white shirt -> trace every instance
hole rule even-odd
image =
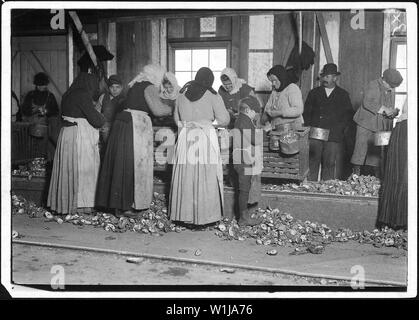
[[[332,92],[335,88],[336,87],[330,88],[326,88],[325,86],[325,89],[327,97],[329,97]]]

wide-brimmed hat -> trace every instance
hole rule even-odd
[[[320,77],[323,77],[329,75],[338,75],[342,74],[337,70],[337,65],[333,63],[328,63],[326,64],[325,64],[320,74]]]

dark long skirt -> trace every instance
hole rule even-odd
[[[131,114],[127,112],[122,112],[117,115],[108,140],[105,155],[103,159],[100,171],[97,190],[96,203],[98,207],[123,210],[131,210],[134,200],[134,161],[133,138],[133,124]]]
[[[377,221],[379,226],[387,226],[396,229],[407,229],[408,192],[408,173],[407,150],[407,120],[397,123],[392,133],[389,144],[385,167],[384,179],[383,180],[382,191],[379,202],[379,209]]]

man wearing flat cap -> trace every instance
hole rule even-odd
[[[105,81],[108,87],[108,91],[101,95],[98,100],[96,108],[99,111],[105,116],[105,122],[104,126],[100,130],[100,152],[103,156],[105,151],[108,137],[114,120],[117,113],[123,110],[124,96],[122,93],[123,89],[123,85],[122,81],[118,75],[112,75]]]
[[[308,179],[311,181],[317,181],[318,177],[320,164],[321,164],[321,180],[327,180],[341,178],[342,173],[341,166],[338,162],[342,157],[338,156],[343,152],[343,147],[344,131],[351,119],[353,114],[353,109],[348,92],[336,84],[340,73],[338,72],[336,64],[329,63],[323,66],[320,76],[321,86],[313,89],[309,93],[305,102],[303,115],[304,121],[304,125],[307,126],[329,130],[329,135],[327,141],[311,138],[309,140],[309,175]]]
[[[402,83],[403,79],[400,73],[394,69],[387,69],[380,78],[370,82],[364,92],[363,102],[357,111],[354,117],[357,127],[355,146],[351,161],[354,166],[352,171],[356,174],[360,174],[361,165],[373,166],[376,177],[380,177],[381,152],[379,147],[374,146],[374,133],[381,131],[391,131],[393,127],[393,120],[397,115],[399,110],[394,107],[395,89]]]

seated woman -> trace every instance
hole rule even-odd
[[[304,105],[300,88],[288,78],[287,70],[282,65],[276,65],[268,71],[267,76],[270,81],[271,81],[273,90],[265,107],[264,114],[262,117],[262,124],[268,120],[270,120],[273,130],[277,125],[290,124],[294,128],[301,127],[303,122],[302,114],[304,109]]]
[[[163,103],[168,105],[174,109],[177,97],[178,97],[180,89],[176,78],[174,74],[170,72],[166,72],[162,81],[160,88],[160,95],[159,93],[160,98]],[[176,127],[175,123],[172,116],[168,117],[161,117],[153,119],[153,125],[157,126],[168,127]]]
[[[22,120],[25,122],[29,122],[33,124],[35,130],[31,130],[31,134],[36,137],[42,139],[42,143],[45,154],[48,160],[52,160],[55,150],[55,144],[57,137],[48,137],[48,132],[53,131],[51,127],[57,124],[56,120],[59,114],[59,108],[54,94],[48,90],[49,78],[47,74],[40,72],[35,75],[33,83],[35,85],[35,89],[29,92],[25,97],[24,101],[21,106]],[[36,130],[36,126],[44,126],[45,128],[50,127],[48,130],[40,131]]]
[[[253,96],[257,98],[253,88],[246,84],[245,80],[238,78],[237,74],[234,69],[230,68],[223,69],[220,77],[222,84],[218,91],[224,102],[226,108],[230,114],[230,121],[229,128],[233,128],[236,119],[239,113],[239,101],[244,98],[249,96]]]
[[[159,96],[159,90],[164,74],[163,68],[157,65],[146,65],[141,73],[128,84],[129,88],[125,104],[125,109],[116,116],[109,138],[99,177],[96,201],[97,206],[114,210],[116,215],[135,217],[139,214],[135,210],[149,209],[153,195],[153,162],[154,158],[152,122],[150,116],[162,117],[171,115],[174,109],[162,103]]]

